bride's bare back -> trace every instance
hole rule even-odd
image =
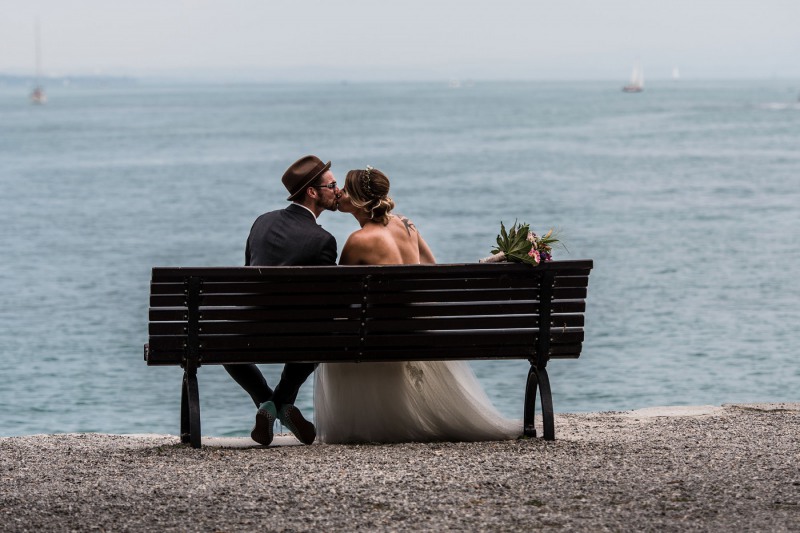
[[[401,215],[391,215],[387,225],[374,222],[368,222],[360,229],[350,235],[342,251],[340,264],[347,265],[360,265],[373,264],[378,265],[401,264],[416,264],[435,263],[434,257],[429,247],[417,230],[412,221]]]

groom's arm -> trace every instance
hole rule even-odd
[[[321,252],[320,263],[322,265],[336,265],[337,255],[337,244],[335,239],[332,235],[328,235]]]

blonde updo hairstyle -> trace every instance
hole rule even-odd
[[[352,205],[368,213],[372,221],[387,225],[390,218],[390,212],[396,205],[388,195],[390,187],[389,178],[378,169],[367,166],[366,169],[351,170],[347,173],[345,181],[345,189],[350,198]]]

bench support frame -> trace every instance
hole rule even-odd
[[[534,423],[537,389],[541,397],[543,424],[543,436],[545,440],[555,440],[554,423],[554,414],[552,397],[548,374],[545,368],[538,368],[533,364],[529,370],[526,386],[523,423],[524,425],[524,435],[528,437],[536,437],[537,435]]]
[[[554,413],[551,389],[548,375],[546,368],[550,346],[551,312],[551,305],[553,296],[554,276],[553,272],[546,272],[542,277],[540,287],[540,295],[539,336],[537,342],[537,359],[530,361],[531,365],[528,375],[526,385],[523,425],[524,436],[533,437],[537,435],[534,423],[537,389],[540,396],[542,407],[543,431],[545,440],[555,440],[554,423]]]
[[[199,328],[200,314],[199,308],[202,285],[199,277],[192,276],[185,279],[185,289],[187,313],[187,341],[185,347],[185,355],[181,365],[184,369],[181,405],[181,443],[190,443],[193,448],[201,448],[201,431],[199,393],[197,377],[197,370],[201,362],[200,357]]]

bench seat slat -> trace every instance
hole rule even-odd
[[[506,316],[474,317],[429,317],[382,319],[367,319],[366,324],[367,333],[382,333],[396,331],[431,330],[466,330],[508,328],[538,328],[538,321],[534,318],[523,316]]]
[[[212,321],[217,320],[263,321],[282,320],[313,320],[347,318],[358,318],[361,314],[359,307],[349,307],[339,305],[331,307],[320,306],[310,309],[273,308],[265,307],[237,308],[202,308],[201,313],[201,321],[208,320]],[[150,322],[165,321],[186,321],[187,308],[175,307],[177,308],[149,308],[149,318]]]
[[[429,346],[419,349],[407,347],[394,347],[390,349],[370,347],[365,347],[358,349],[347,348],[306,349],[287,352],[278,348],[257,350],[250,350],[243,348],[233,348],[200,354],[204,364],[254,363],[265,364],[292,362],[339,362],[343,359],[356,362],[383,361],[408,361],[462,359],[491,359],[498,358],[517,359],[534,357],[535,350],[531,345],[478,346]],[[183,352],[178,350],[151,349],[149,364],[176,364],[183,358]]]
[[[200,335],[200,354],[213,354],[214,351],[236,348],[253,350],[285,348],[290,350],[317,347],[322,348],[352,347],[361,345],[370,347],[393,346],[456,346],[531,345],[536,343],[537,332],[532,330],[487,330],[463,331],[432,330],[423,332],[375,334],[367,337],[364,343],[359,343],[359,336],[350,334],[324,335],[295,334],[289,335]],[[152,335],[150,339],[150,350],[179,350],[183,349],[187,339],[186,335]],[[579,340],[583,340],[583,331],[554,334],[550,337]]]
[[[342,333],[357,334],[361,326],[359,321],[351,320],[344,320],[338,321],[329,320],[325,321],[310,321],[306,322],[286,321],[263,322],[243,321],[208,321],[200,322],[200,333],[207,335],[277,335],[291,333],[338,334]],[[186,322],[151,322],[149,326],[149,334],[154,336],[167,335],[186,335]]]
[[[309,317],[288,317],[275,312],[270,321],[260,321],[248,320],[248,315],[242,320],[237,320],[242,313],[228,317],[232,320],[218,321],[202,320],[199,324],[202,332],[212,334],[272,333],[313,331],[320,332],[347,332],[358,331],[360,324],[357,315],[339,320],[319,320]],[[511,328],[532,327],[539,323],[536,316],[499,316],[435,317],[427,317],[387,319],[368,319],[367,324],[368,331],[382,332],[415,327],[422,329],[476,329],[502,326]],[[182,311],[172,316],[165,316],[164,320],[156,320],[151,317],[148,333],[156,335],[184,334],[186,329],[186,322],[180,320],[186,312]],[[561,328],[582,327],[584,323],[584,315],[556,315],[551,317],[551,328]],[[298,322],[299,318],[307,318],[308,322]]]
[[[533,346],[526,345],[464,346],[427,346],[423,348],[412,350],[407,347],[364,347],[360,352],[363,358],[361,362],[378,361],[410,361],[460,359],[467,359],[471,360],[504,358],[514,359],[534,357],[535,350]]]
[[[200,353],[212,353],[216,350],[239,348],[256,350],[265,349],[280,349],[287,353],[297,350],[312,348],[328,348],[332,349],[358,345],[359,339],[358,335],[347,334],[335,335],[328,334],[322,335],[313,335],[305,334],[281,335],[200,335]],[[183,350],[187,339],[185,335],[150,336],[150,349],[170,351]]]
[[[588,275],[584,276],[561,276],[557,275],[554,279],[554,287],[588,287]]]
[[[549,353],[551,358],[578,358],[582,350],[582,342],[574,342],[561,344],[555,343],[550,345],[550,349]]]
[[[583,327],[585,324],[585,318],[583,314],[551,314],[550,324],[553,329],[568,327]]]
[[[280,348],[253,350],[249,350],[242,348],[235,348],[224,350],[217,350],[212,353],[201,354],[207,357],[203,364],[255,363],[264,364],[282,364],[286,362],[311,362],[351,357],[355,353],[348,348],[340,347],[326,347],[324,348],[311,348],[300,350],[296,350],[290,353]],[[169,365],[180,364],[185,354],[182,350],[155,348],[151,346],[148,359],[148,365]]]
[[[480,316],[503,315],[523,315],[538,316],[539,305],[536,301],[472,303],[465,302],[449,304],[425,304],[419,303],[406,306],[380,306],[370,307],[368,311],[370,317],[379,318],[391,318],[437,316],[465,316],[476,315]],[[551,303],[551,310],[552,314],[575,313],[581,313],[585,311],[585,300],[562,300]]]
[[[539,292],[531,288],[526,290],[511,290],[507,291],[495,290],[464,290],[442,291],[413,291],[390,293],[370,292],[368,299],[369,305],[421,303],[464,303],[526,301],[536,300]]]
[[[466,333],[460,332],[450,335],[418,333],[402,334],[373,334],[366,338],[365,346],[379,348],[384,346],[403,347],[477,346],[489,347],[504,343],[510,345],[534,345],[536,341],[536,332],[521,330],[492,330]]]
[[[391,318],[424,317],[527,315],[533,317],[538,316],[538,302],[517,302],[486,303],[472,304],[467,303],[441,304],[414,304],[402,307],[383,307],[377,306],[368,308],[370,318]],[[256,307],[226,308],[205,307],[201,309],[201,320],[298,320],[306,318],[310,320],[330,318],[356,318],[362,316],[360,306],[350,306],[333,305],[297,310],[287,307]],[[151,307],[149,313],[149,321],[178,321],[186,319],[187,308],[181,306]],[[585,300],[564,300],[552,303],[551,308],[554,318],[565,315],[585,312]]]
[[[461,290],[494,289],[511,289],[520,290],[537,288],[540,282],[539,277],[530,276],[522,278],[499,277],[481,278],[464,277],[459,279],[428,279],[424,278],[414,279],[407,279],[381,278],[370,280],[369,285],[370,291],[386,293],[426,290]]]
[[[291,283],[273,281],[269,282],[257,281],[236,282],[228,281],[223,282],[205,281],[202,285],[203,294],[314,294],[331,292],[338,293],[347,293],[358,292],[362,290],[363,284],[359,281],[342,282],[323,284],[316,284],[306,281]],[[153,282],[150,287],[151,294],[164,295],[183,295],[186,288],[184,282]]]
[[[368,308],[370,318],[394,318],[439,316],[443,317],[450,316],[482,316],[503,315],[524,314],[532,316],[539,311],[537,303],[528,301],[518,302],[470,303],[464,302],[449,304],[423,304],[419,303],[400,306],[382,306],[376,305]]]
[[[488,278],[474,278],[466,277],[459,279],[386,279],[380,278],[369,281],[370,292],[403,292],[411,290],[451,290],[474,289],[511,289],[515,290],[536,289],[540,286],[541,275],[520,277],[501,276]],[[581,276],[555,276],[555,286],[562,287],[588,287],[588,275]]]
[[[216,307],[231,306],[300,306],[305,307],[317,305],[326,305],[337,304],[344,305],[361,303],[361,293],[328,293],[326,294],[309,294],[301,296],[286,294],[270,295],[250,294],[202,294],[199,299],[201,307],[210,306]],[[185,297],[181,295],[153,295],[150,299],[150,307],[176,307],[185,306]]]
[[[553,301],[550,306],[551,312],[555,314],[564,313],[584,313],[586,309],[585,299],[578,299],[574,300],[567,300]]]
[[[493,317],[446,317],[379,319],[367,319],[366,324],[366,330],[368,334],[376,333],[403,332],[418,330],[428,331],[451,330],[461,331],[509,329],[530,329],[538,331],[538,321],[537,317],[517,316],[495,316]],[[577,316],[582,320],[574,320],[564,321],[553,328],[553,331],[575,331],[581,329],[583,325],[582,316]]]
[[[389,293],[370,291],[368,298],[370,304],[430,303],[485,302],[492,302],[537,300],[539,296],[539,289],[527,289],[521,290],[513,289],[507,290],[497,289],[495,290],[413,291]],[[555,287],[553,291],[553,299],[584,299],[587,292],[586,288]]]
[[[235,364],[239,363],[282,364],[288,362],[341,362],[342,358],[357,364],[368,362],[397,361],[450,360],[454,359],[469,360],[492,359],[527,359],[535,357],[534,347],[526,346],[487,346],[431,347],[413,352],[406,348],[374,350],[367,347],[359,351],[332,348],[321,350],[300,350],[289,353],[277,349],[257,351],[232,350],[218,351],[214,353],[213,362],[209,361],[203,364]],[[149,365],[171,365],[180,364],[184,353],[178,351],[151,351],[148,361]]]
[[[493,330],[448,331],[421,331],[409,333],[377,333],[367,336],[365,342],[360,343],[358,335],[342,333],[334,334],[312,335],[307,332],[290,335],[221,335],[203,334],[199,336],[201,352],[212,354],[216,350],[242,348],[250,350],[271,349],[283,349],[286,353],[309,348],[329,348],[363,346],[368,347],[397,346],[414,347],[464,346],[525,345],[535,345],[537,338],[537,331],[530,329],[499,329]],[[161,350],[179,350],[184,348],[188,336],[182,335],[150,335],[150,349],[154,351]],[[583,342],[584,334],[583,330],[569,330],[562,332],[551,332],[551,344]]]
[[[369,304],[491,302],[537,300],[539,292],[536,288],[525,290],[464,290],[442,291],[413,291],[393,293],[370,292],[368,299]],[[301,298],[297,294],[287,293],[268,294],[202,293],[199,302],[201,306],[255,306],[264,305],[299,306],[327,305],[337,303],[345,305],[361,303],[363,297],[361,292],[323,292],[303,294]],[[185,305],[186,297],[182,294],[155,294],[150,297],[150,307],[177,307]],[[553,289],[553,300],[572,299],[585,299],[587,292],[586,288],[557,287]]]
[[[207,353],[205,364],[230,364],[241,363],[282,364],[286,362],[338,362],[342,359],[364,362],[375,361],[444,360],[458,359],[467,360],[494,359],[522,359],[536,357],[533,346],[504,346],[488,346],[428,347],[423,350],[412,351],[407,348],[391,349],[375,349],[366,347],[359,351],[348,350],[341,348],[328,348],[317,350],[298,350],[288,353],[280,349],[254,351],[236,350],[218,350],[211,356]],[[182,350],[162,351],[151,350],[148,360],[148,365],[179,365],[184,355]],[[574,359],[580,356],[581,344],[560,346],[558,350],[551,350],[551,359]]]
[[[343,266],[305,267],[301,266],[285,267],[153,267],[152,272],[152,282],[180,281],[189,276],[197,276],[218,281],[243,281],[248,279],[258,281],[272,277],[284,279],[289,275],[294,279],[324,278],[323,272],[328,269],[341,270],[336,274],[337,279],[344,280],[351,275],[355,281],[362,276],[369,275],[375,278],[382,276],[390,277],[394,276],[401,277],[417,276],[429,279],[476,276],[495,277],[502,274],[515,275],[521,274],[537,276],[549,270],[554,270],[563,275],[588,275],[593,265],[592,260],[570,260],[542,264],[536,267],[513,263],[477,264],[404,265],[364,266]]]
[[[359,346],[359,337],[355,335],[326,335],[322,336],[300,335],[200,335],[201,354],[213,354],[215,350],[223,350],[237,348],[252,350],[280,349],[288,354],[294,351],[310,348]],[[387,334],[368,337],[364,346],[453,346],[477,345],[490,346],[501,343],[512,344],[534,344],[536,340],[536,332],[524,332],[520,333],[516,330],[505,331],[460,333],[449,336],[423,333],[398,335]],[[171,335],[159,336],[150,336],[150,350],[182,350],[188,338],[184,335]]]
[[[468,345],[521,344],[535,344],[537,340],[537,331],[533,329],[498,329],[494,330],[444,331],[421,331],[409,333],[377,333],[367,336],[364,346],[436,346],[448,344],[458,346]],[[581,328],[562,331],[551,331],[550,338],[551,345],[581,342],[584,340],[584,332]]]

